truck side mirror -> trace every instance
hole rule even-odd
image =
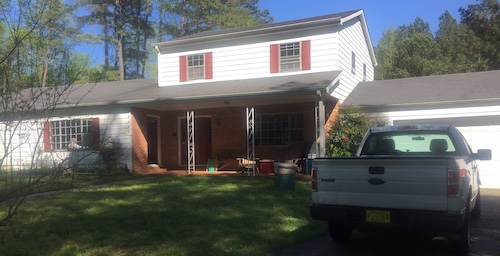
[[[479,160],[491,160],[492,156],[492,153],[490,149],[480,149],[476,152],[478,153],[473,154],[473,158]]]

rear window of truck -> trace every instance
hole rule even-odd
[[[362,150],[361,155],[452,155],[457,152],[450,137],[446,134],[434,132],[415,132],[405,131],[403,132],[392,132],[371,134],[367,140]]]

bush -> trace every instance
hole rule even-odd
[[[106,170],[108,172],[114,172],[122,168],[122,162],[124,154],[122,144],[111,139],[107,139],[101,146],[99,153],[99,161]]]
[[[363,137],[367,130],[371,127],[384,125],[383,121],[371,119],[368,114],[358,109],[352,108],[341,108],[339,111],[339,117],[331,132],[328,135],[327,140],[329,152],[327,153],[331,156],[354,156]]]

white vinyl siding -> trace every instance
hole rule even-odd
[[[64,164],[68,159],[70,152],[66,150],[60,150],[49,152],[44,152],[43,132],[45,119],[36,121],[24,121],[20,129],[13,131],[12,144],[15,149],[11,151],[3,166],[4,168],[17,170],[29,168],[31,165],[31,157],[35,156],[34,168],[51,167],[55,164]],[[72,114],[66,111],[60,111],[54,114],[58,118],[51,118],[49,121],[99,118],[100,138],[101,147],[108,140],[112,140],[121,143],[124,153],[123,164],[127,164],[130,169],[132,160],[130,151],[132,139],[131,134],[129,108],[124,108],[120,109],[116,108],[107,108],[107,114],[89,115],[84,115]],[[83,167],[88,166],[95,162],[98,154],[87,151],[83,154],[89,155],[80,163]],[[90,110],[90,112],[102,112],[103,108]]]
[[[367,64],[366,75],[366,81],[373,81],[374,77],[374,72],[373,65],[362,29],[361,21],[354,19],[345,24],[345,26],[339,33],[339,54],[338,59],[340,68],[345,71],[342,74],[341,82],[339,86],[332,95],[342,101],[346,98],[359,82],[363,80],[363,64]],[[352,60],[353,55],[355,55],[355,70],[352,70],[353,61]]]
[[[275,44],[284,44],[309,40],[311,41],[311,71],[297,71],[297,73],[304,72],[321,72],[330,70],[333,71],[339,70],[337,58],[338,56],[338,33],[330,28],[325,34],[321,34],[303,37],[294,37],[284,40],[273,40],[266,42],[253,43],[223,47],[206,48],[195,51],[188,51],[162,54],[158,55],[159,77],[159,86],[164,86],[179,85],[179,56],[197,54],[201,52],[213,52],[213,79],[208,81],[204,80],[192,81],[198,83],[216,81],[246,79],[271,76],[270,71],[270,45]],[[294,72],[288,72],[283,74],[272,74],[275,75],[289,75]]]

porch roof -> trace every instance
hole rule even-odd
[[[315,97],[318,90],[327,95],[327,88],[337,80],[342,71],[329,71],[327,72],[307,73],[250,79],[238,80],[204,82],[182,85],[159,87],[156,79],[142,79],[79,85],[75,85],[66,103],[58,107],[74,107],[78,102],[78,106],[97,106],[125,104],[139,106],[163,104],[169,104],[229,100],[238,100],[271,97],[275,100],[282,98],[299,97],[303,98],[308,97]]]

